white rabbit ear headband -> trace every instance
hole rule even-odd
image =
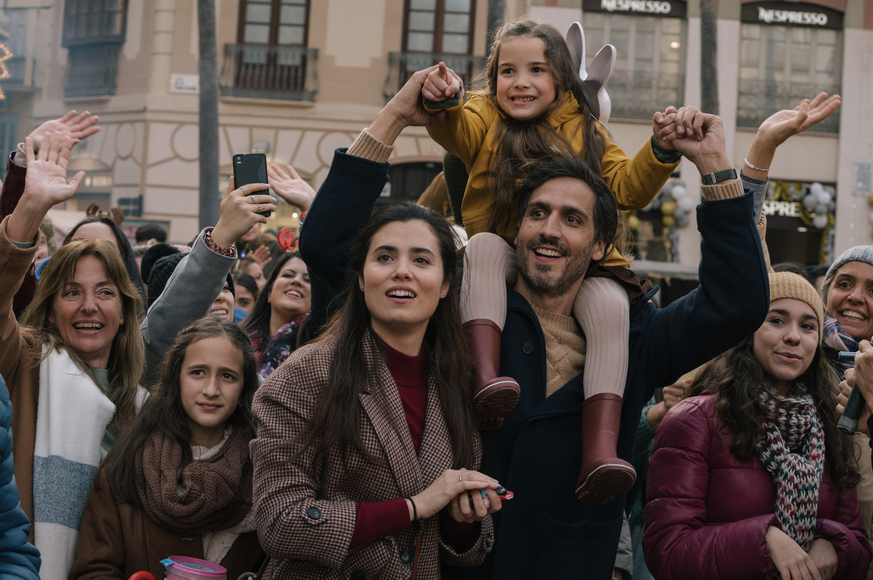
[[[613,45],[604,45],[597,54],[591,64],[590,72],[586,70],[586,51],[584,30],[579,22],[574,22],[566,34],[566,41],[574,66],[578,71],[582,86],[583,92],[591,107],[593,116],[603,125],[607,125],[611,111],[611,100],[605,88],[605,84],[613,71],[617,57],[617,51]]]

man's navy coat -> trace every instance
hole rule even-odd
[[[519,294],[509,289],[507,318],[502,337],[500,373],[517,379],[523,392],[518,406],[508,414],[501,430],[482,433],[486,453],[482,469],[516,494],[494,518],[497,543],[483,565],[466,569],[444,567],[443,575],[448,578],[507,580],[512,579],[611,578],[619,536],[624,493],[602,507],[578,503],[575,498],[575,485],[581,461],[581,407],[584,399],[583,380],[581,373],[549,398],[545,398],[546,370],[545,345],[542,330],[530,304]],[[703,237],[699,288],[662,310],[647,301],[658,290],[654,290],[631,308],[629,362],[618,449],[619,455],[631,463],[639,417],[654,388],[669,385],[684,373],[721,354],[761,326],[769,307],[768,276],[753,215],[753,198],[749,192],[743,197],[712,202],[704,200],[697,210],[698,227]],[[313,313],[325,312],[328,301],[342,286],[350,243],[366,221],[387,180],[387,165],[347,155],[338,149],[329,174],[308,213],[300,238],[300,250],[313,277]]]

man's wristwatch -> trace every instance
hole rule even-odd
[[[713,185],[725,181],[737,179],[738,175],[734,168],[729,169],[713,173],[706,174],[702,176],[702,183],[705,185]]]

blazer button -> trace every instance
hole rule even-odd
[[[413,554],[408,550],[404,549],[399,551],[399,557],[402,563],[409,564],[413,559]]]
[[[357,571],[359,572],[354,572],[351,576],[351,580],[366,580],[366,576],[363,572]]]
[[[307,514],[311,519],[316,520],[320,519],[322,515],[321,510],[314,506],[307,509]]]
[[[534,349],[532,342],[528,341],[527,341],[523,344],[522,349],[523,353],[528,355],[532,353]]]

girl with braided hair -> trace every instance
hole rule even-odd
[[[750,337],[708,364],[691,384],[691,397],[673,407],[659,425],[650,466],[644,547],[648,568],[659,579],[708,578],[865,579],[872,555],[861,520],[855,486],[857,475],[852,454],[852,438],[838,432],[834,376],[820,347],[824,316],[821,300],[813,287],[803,277],[786,272],[770,274],[771,304],[763,326]]]

